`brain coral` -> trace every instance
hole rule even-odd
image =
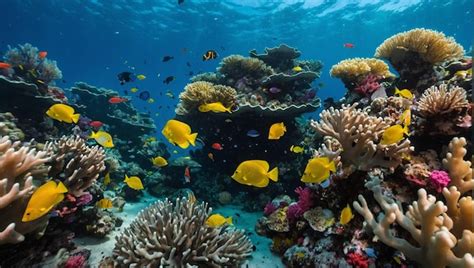
[[[389,71],[389,67],[386,63],[381,60],[376,59],[372,58],[354,58],[350,59],[343,60],[331,67],[330,74],[331,76],[340,78],[344,83],[351,82],[357,82],[362,79],[369,74],[384,77],[393,77],[394,75]]]
[[[241,262],[252,253],[252,244],[243,231],[225,229],[221,227],[209,227],[205,223],[212,211],[205,202],[200,203],[178,198],[174,204],[167,200],[157,202],[141,212],[131,225],[121,234],[117,237],[114,252],[114,257],[119,263],[119,267],[238,267]]]
[[[464,54],[464,50],[462,46],[456,43],[454,39],[450,37],[446,37],[443,33],[431,30],[420,28],[415,29],[397,34],[385,40],[376,50],[375,57],[384,58],[388,59],[392,64],[396,65],[397,59],[400,54],[406,54],[403,52],[412,52],[416,53],[426,62],[434,64],[450,59],[461,58]]]

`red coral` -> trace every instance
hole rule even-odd
[[[291,204],[288,208],[287,215],[288,220],[293,221],[299,218],[308,210],[313,206],[312,194],[310,189],[308,188],[297,187],[294,192],[297,193],[299,197],[299,199],[297,203],[295,203]]]
[[[86,267],[87,263],[87,260],[85,256],[81,255],[77,255],[69,257],[63,267],[66,268],[82,268]]]
[[[368,268],[369,266],[369,259],[364,255],[357,253],[353,252],[346,254],[346,259],[347,263],[355,267],[360,268]]]
[[[368,74],[354,89],[354,91],[358,93],[366,96],[370,95],[378,89],[379,89],[380,85],[378,81],[381,77],[372,74]]]

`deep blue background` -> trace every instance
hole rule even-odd
[[[231,54],[248,55],[248,51],[254,48],[261,52],[264,48],[284,43],[297,47],[303,52],[302,58],[323,60],[325,66],[323,76],[316,83],[322,82],[326,86],[317,94],[323,99],[331,96],[339,99],[345,91],[339,80],[330,78],[328,74],[330,67],[342,59],[354,57],[372,57],[376,47],[385,39],[396,33],[418,27],[431,28],[452,36],[468,50],[472,41],[473,16],[472,11],[473,1],[369,0],[356,1],[352,0],[326,1],[322,0],[299,1],[295,0],[276,1],[262,0],[229,0],[199,1],[187,0],[179,7],[176,0],[24,0],[1,0],[0,5],[2,16],[2,32],[0,40],[0,51],[5,51],[8,45],[16,45],[28,42],[48,52],[48,58],[56,60],[67,83],[59,82],[60,87],[69,87],[76,81],[83,81],[95,85],[122,91],[136,85],[143,90],[149,90],[157,101],[152,105],[134,98],[134,103],[141,108],[161,113],[157,120],[158,130],[174,113],[174,105],[178,102],[157,94],[171,89],[177,96],[189,80],[188,71],[214,71],[221,58]],[[135,67],[134,73],[147,75],[147,80],[120,86],[116,78],[117,73],[128,70],[131,66]],[[202,63],[201,54],[210,48],[219,51],[220,59]],[[178,79],[167,86],[161,82],[168,75],[175,75]],[[176,59],[167,63],[161,63],[163,55],[172,55]],[[345,42],[356,44],[354,49],[343,48]],[[193,65],[190,69],[186,65],[187,60]],[[158,110],[158,105],[163,105],[164,109]]]

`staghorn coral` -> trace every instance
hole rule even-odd
[[[36,220],[29,222],[22,222],[21,220],[29,199],[35,188],[33,184],[33,176],[38,177],[42,177],[47,173],[47,169],[42,165],[49,160],[47,151],[37,151],[26,145],[21,147],[19,142],[12,142],[8,136],[0,138],[0,214],[2,218],[0,221],[0,244],[13,243],[18,243],[24,240],[24,234],[36,232],[40,234],[46,228],[48,221],[48,216],[46,215]]]
[[[424,61],[433,65],[442,62],[446,60],[459,58],[464,55],[464,50],[462,46],[456,43],[454,39],[450,37],[446,37],[443,33],[427,29],[419,28],[397,34],[385,40],[376,50],[375,57],[388,59],[396,68],[398,66],[398,62],[403,60],[408,53],[415,53]]]
[[[467,99],[466,92],[463,88],[456,86],[449,86],[445,84],[442,84],[438,86],[433,86],[426,90],[423,94],[418,102],[418,107],[420,115],[425,118],[432,118],[452,113],[458,115],[469,107],[469,103]]]
[[[260,60],[255,58],[244,57],[240,55],[230,55],[222,60],[218,69],[219,73],[225,76],[226,79],[233,79],[235,83],[236,81],[245,77],[252,80],[259,80],[274,73],[273,69]]]
[[[330,156],[331,160],[339,156],[343,166],[343,175],[348,175],[357,170],[367,171],[374,167],[379,167],[391,169],[395,168],[401,163],[403,155],[408,153],[413,149],[410,145],[410,141],[406,139],[396,144],[384,145],[378,143],[385,129],[389,126],[382,118],[371,116],[359,109],[356,109],[357,103],[350,106],[344,106],[340,109],[329,108],[321,113],[319,122],[312,121],[311,126],[318,132],[327,137],[331,138],[330,142],[337,144],[329,146],[328,144],[322,146],[323,154]]]
[[[341,61],[332,67],[330,71],[330,76],[340,78],[346,85],[352,83],[359,83],[369,74],[384,78],[393,77],[395,76],[390,72],[387,64],[381,60],[376,59],[372,58],[354,58]]]
[[[116,237],[116,243],[114,251],[114,257],[121,267],[156,267],[160,266],[183,267],[236,267],[251,254],[252,244],[244,232],[240,231],[225,230],[221,227],[214,228],[204,225],[212,210],[205,202],[198,203],[193,202],[185,198],[181,199],[178,198],[174,204],[167,199],[163,201],[159,201],[144,210],[142,210],[136,219],[123,233]]]
[[[176,109],[176,113],[180,115],[184,115],[198,110],[196,109],[202,104],[216,102],[220,102],[226,107],[231,107],[235,104],[236,100],[237,94],[236,90],[230,87],[221,85],[215,85],[211,83],[203,81],[199,81],[188,84],[180,95],[180,101]]]
[[[471,167],[471,162],[463,160],[468,150],[464,148],[467,144],[466,138],[453,138],[449,145],[449,152],[446,154],[446,158],[443,159],[443,164],[446,169],[449,170],[449,176],[451,180],[449,186],[456,186],[459,191],[463,194],[469,191],[474,191],[473,169]]]
[[[97,146],[91,147],[87,146],[84,140],[77,136],[62,136],[59,140],[51,142],[47,142],[44,149],[48,151],[53,155],[51,164],[52,166],[49,175],[54,178],[63,181],[70,193],[76,196],[80,196],[84,194],[84,191],[92,185],[98,177],[100,172],[105,171],[105,152],[101,147]]]

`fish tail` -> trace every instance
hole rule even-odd
[[[396,87],[395,90],[394,94],[396,94],[394,95],[400,94],[401,91]]]
[[[231,216],[227,218],[226,219],[226,223],[230,225],[234,225],[233,224],[232,216]]]
[[[60,181],[58,184],[56,190],[57,188],[58,193],[67,193],[68,191],[68,190],[64,184]]]
[[[334,161],[331,161],[328,166],[328,169],[333,172],[336,172],[336,169]]]
[[[89,136],[88,138],[93,139],[97,137],[97,133],[93,131],[92,132]]]
[[[272,181],[277,182],[278,180],[278,167],[275,167],[275,168],[271,170],[268,174],[268,176]]]
[[[80,114],[73,114],[72,117],[72,121],[76,124],[78,121],[80,117]]]
[[[130,179],[129,178],[125,173],[125,177],[124,182],[126,182]]]
[[[408,137],[409,135],[409,130],[407,125],[405,124],[404,123],[403,129],[403,133],[407,135]]]
[[[198,133],[193,133],[188,136],[188,140],[191,144],[191,145],[195,146],[195,143]]]
[[[227,107],[229,108],[225,108],[225,111],[229,113],[232,113],[231,108],[232,107]]]

